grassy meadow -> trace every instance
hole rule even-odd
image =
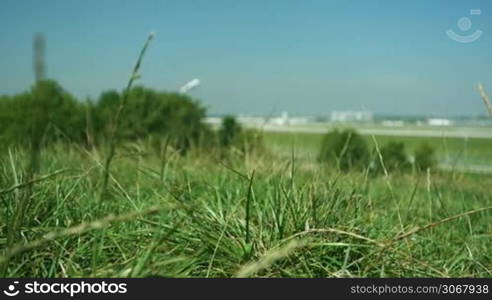
[[[492,139],[482,138],[467,138],[469,139],[454,137],[422,137],[396,136],[384,136],[378,135],[374,137],[378,145],[383,145],[390,141],[396,141],[403,142],[408,152],[413,152],[422,142],[426,142],[432,145],[436,150],[438,161],[442,164],[455,165],[459,166],[474,165],[492,166],[492,157],[491,153],[492,145]],[[299,156],[312,160],[316,158],[324,135],[320,133],[288,132],[265,132],[266,140],[270,146],[285,155],[290,155],[292,147],[295,147]],[[375,144],[372,136],[366,134],[365,138],[368,144],[372,146]]]
[[[321,136],[314,134],[263,133],[267,149],[259,153],[231,155],[223,159],[203,149],[180,155],[171,147],[166,147],[164,152],[156,153],[146,140],[118,146],[109,176],[107,196],[100,198],[100,192],[104,174],[104,149],[88,149],[72,144],[53,144],[40,152],[39,175],[27,186],[24,170],[30,155],[22,148],[11,148],[1,157],[0,174],[1,223],[0,248],[4,249],[0,262],[2,275],[9,277],[359,277],[492,277],[492,176],[435,170],[425,173],[407,173],[373,177],[363,172],[341,172],[317,163],[315,158]],[[8,225],[18,203],[28,193],[32,200],[23,215],[14,246],[7,247]],[[490,160],[491,140],[468,140],[467,156],[470,161]],[[437,141],[439,157],[448,150],[453,156],[461,152],[462,141],[454,139]],[[418,142],[416,138],[402,138],[409,148]],[[377,141],[383,143],[386,137],[376,137]]]
[[[443,166],[492,164],[492,139],[362,137],[354,131],[332,132],[331,138],[338,143],[323,148],[331,159],[336,156],[337,164],[316,161],[321,145],[322,134],[276,133],[246,130],[232,117],[223,118],[221,127],[216,130],[204,123],[206,108],[198,101],[182,93],[160,91],[132,85],[140,76],[139,70],[144,53],[153,37],[151,32],[144,44],[125,89],[121,91],[105,91],[97,98],[83,102],[66,91],[55,80],[45,80],[42,70],[36,73],[37,82],[28,92],[0,96],[0,274],[7,277],[492,277],[492,175],[469,173]],[[391,140],[403,142],[410,153],[425,140],[436,150],[439,167],[430,158],[427,165],[415,163],[411,169],[406,161],[388,172],[383,163],[382,151],[377,150],[384,173],[371,173],[368,157],[377,144],[383,145]],[[365,168],[354,169],[358,162]],[[399,143],[391,149],[401,150]]]

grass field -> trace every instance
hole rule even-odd
[[[333,135],[324,150],[327,162],[316,161],[324,134],[338,123],[292,126],[274,125],[295,122],[282,112],[281,122],[268,122],[264,117],[252,117],[246,126],[239,117],[207,118],[207,111],[245,111],[280,107],[321,113],[325,108],[367,106],[357,100],[373,99],[370,108],[376,112],[393,109],[395,114],[413,111],[426,115],[476,114],[474,102],[469,80],[460,84],[453,72],[462,68],[441,63],[458,52],[437,48],[426,52],[443,55],[438,61],[414,55],[408,61],[391,44],[391,59],[376,60],[379,46],[386,52],[389,39],[375,40],[364,50],[367,35],[362,31],[376,15],[364,14],[364,26],[349,26],[349,32],[320,45],[317,28],[337,29],[309,19],[307,35],[287,29],[292,15],[297,20],[304,12],[288,15],[283,7],[277,15],[248,23],[261,26],[251,31],[243,23],[255,9],[234,9],[225,14],[221,3],[220,9],[201,9],[199,14],[178,15],[194,9],[172,5],[171,18],[161,17],[158,10],[119,18],[112,5],[105,15],[122,22],[101,29],[94,41],[82,22],[65,22],[41,10],[31,16],[46,15],[44,29],[55,41],[47,47],[42,33],[33,36],[34,86],[18,91],[26,74],[11,73],[0,102],[0,277],[77,277],[298,277],[492,277],[492,133],[489,121],[479,118],[454,121],[452,126],[428,126],[420,121],[408,126],[383,126],[384,122],[341,124],[356,127],[367,143],[351,131]],[[102,90],[103,78],[112,78],[110,86],[115,88],[127,56],[132,52],[133,35],[142,29],[142,24],[154,24],[165,34],[146,70],[142,67],[146,52],[156,33],[148,33],[123,90]],[[23,31],[10,34],[16,55],[4,58],[13,63],[25,60],[25,39],[32,28],[15,25]],[[209,82],[203,103],[188,92],[201,82],[197,77],[177,89],[179,81],[194,73]],[[101,93],[97,98],[78,99],[45,74],[48,69],[81,94]],[[421,76],[420,71],[433,64],[448,75],[431,80],[437,69]],[[403,142],[409,155],[403,155],[398,145],[373,151],[391,140]],[[462,78],[488,77],[479,64]],[[53,58],[70,58],[55,65],[45,64],[45,47]],[[480,83],[479,93],[491,117],[492,106]],[[211,65],[202,51],[222,57],[225,49],[228,55]],[[136,85],[143,73],[146,82],[163,83],[153,88]],[[323,64],[318,63],[325,43],[331,49]],[[56,66],[81,67],[83,72],[73,74]],[[74,44],[73,34],[59,35],[60,23],[65,33],[75,33],[83,38]],[[243,43],[242,37],[254,36],[261,44]],[[429,147],[419,147],[424,141],[436,149],[437,165]],[[474,52],[473,60],[483,62],[486,53]],[[60,16],[74,16],[53,7],[48,10]],[[301,37],[301,48],[291,47],[295,36]],[[417,148],[422,150],[413,163],[408,159]],[[262,127],[266,132],[245,130],[245,126]],[[382,152],[394,163],[384,165]],[[93,77],[101,66],[106,71]],[[249,49],[258,52],[248,58]],[[306,49],[311,39],[317,43]],[[423,25],[420,17],[413,23]],[[113,27],[120,33],[115,39]]]
[[[463,166],[470,165],[477,165],[492,166],[492,139],[478,138],[435,137],[381,136],[377,135],[375,138],[378,145],[383,145],[391,140],[396,141],[400,141],[404,143],[408,153],[411,154],[420,143],[426,142],[435,147],[439,162],[445,164],[455,164]],[[306,157],[309,161],[315,159],[318,154],[322,139],[323,134],[319,133],[283,132],[265,132],[266,138],[270,146],[280,153],[286,155],[290,155],[292,148],[296,149],[298,155]],[[375,145],[372,136],[365,136],[367,142],[373,149]]]
[[[2,275],[10,277],[127,277],[230,277],[234,276],[293,277],[492,277],[492,176],[433,171],[427,174],[392,174],[388,177],[369,177],[362,173],[343,173],[320,166],[310,159],[315,153],[321,136],[314,134],[294,134],[264,133],[269,148],[266,153],[243,157],[239,156],[221,161],[206,153],[195,153],[182,157],[170,151],[163,161],[143,143],[119,149],[113,165],[108,196],[98,202],[103,168],[102,153],[90,152],[73,146],[61,145],[47,149],[41,155],[41,177],[32,187],[32,198],[19,231],[16,246],[6,249],[7,225],[18,200],[27,194],[22,167],[26,165],[26,153],[15,148],[2,157],[0,175],[0,195],[2,202],[0,247],[6,250],[0,258]],[[486,159],[491,141],[469,139],[467,157],[471,162]],[[463,147],[462,140],[438,141],[440,154],[457,155]],[[403,138],[410,149],[421,139]],[[378,142],[384,143],[385,137],[377,137]]]

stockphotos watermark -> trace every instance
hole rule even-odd
[[[39,282],[35,280],[33,281],[27,281],[23,283],[19,283],[19,281],[14,281],[3,290],[4,296],[14,297],[18,295],[40,294],[57,295],[67,295],[71,297],[81,294],[81,295],[100,294],[127,294],[127,283],[109,283],[105,281],[95,282],[87,282],[83,281],[77,282]]]
[[[481,9],[471,9],[469,13],[470,17],[466,16],[461,17],[457,22],[457,26],[461,33],[457,33],[452,29],[447,29],[446,33],[448,37],[457,42],[464,43],[469,43],[473,42],[477,40],[482,36],[483,32],[481,30],[469,31],[472,27],[472,23],[471,16],[480,16],[482,13]]]

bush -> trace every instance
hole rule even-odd
[[[91,146],[108,140],[112,130],[114,117],[123,98],[121,93],[114,91],[103,92],[96,103],[89,101],[85,103],[78,101],[52,80],[43,80],[35,85],[30,91],[13,96],[0,96],[0,148],[6,148],[10,145],[19,144],[28,145],[33,136],[40,142],[47,143],[60,140],[79,143],[85,143]],[[122,141],[142,139],[151,136],[155,139],[169,139],[170,145],[182,153],[186,152],[190,147],[205,144],[210,145],[211,136],[216,136],[207,125],[201,122],[205,114],[205,109],[197,102],[185,95],[174,93],[159,92],[148,88],[136,87],[129,92],[126,105],[120,117],[120,122],[118,132],[119,137]]]
[[[427,143],[423,142],[425,143],[421,143],[415,150],[415,153],[414,162],[416,169],[420,171],[426,171],[427,169],[431,169],[437,166],[437,161],[434,147],[433,147]]]
[[[219,146],[220,145],[222,154],[232,149],[238,151],[242,154],[263,151],[264,149],[264,145],[263,136],[260,131],[252,129],[243,129],[242,127],[232,115],[223,117],[221,126],[218,131]]]
[[[31,93],[24,93],[13,96],[1,96],[0,101],[0,150],[4,150],[13,145],[20,144],[28,145],[30,133],[30,124],[28,124],[28,120],[30,120],[28,111],[31,100]]]
[[[231,116],[224,116],[222,120],[221,126],[218,132],[220,146],[226,148],[230,146],[235,143],[241,134],[242,130],[241,125],[237,121],[235,117]]]
[[[73,142],[82,142],[85,138],[85,124],[84,109],[83,105],[72,96],[61,88],[55,81],[49,80],[44,80],[37,83],[30,91],[10,97],[2,97],[0,100],[0,139],[3,145],[26,145],[30,143],[31,138],[35,138],[44,143],[49,143],[60,140],[67,140]]]
[[[85,109],[82,103],[63,89],[56,81],[46,80],[40,82],[33,88],[32,92],[33,101],[38,101],[38,105],[35,106],[41,111],[33,112],[34,116],[33,119],[40,123],[34,126],[46,126],[44,133],[44,137],[45,141],[50,141],[63,140],[73,142],[82,143],[85,139],[85,117],[84,113]],[[41,128],[35,128],[41,135]]]
[[[250,154],[254,153],[258,154],[259,153],[264,152],[265,148],[263,136],[262,132],[258,130],[254,129],[247,129],[242,131],[238,140],[236,143],[237,147],[242,153],[246,153]]]
[[[318,158],[318,162],[326,162],[344,171],[348,171],[350,169],[357,169],[361,170],[367,167],[369,162],[369,151],[365,139],[354,130],[350,129],[346,129],[342,131],[336,129],[326,134],[322,142],[321,149]]]
[[[384,171],[384,167],[388,172],[401,171],[405,171],[409,169],[411,165],[407,155],[405,151],[405,146],[403,142],[390,141],[382,147],[381,147],[380,151],[384,166],[382,165],[381,160],[378,153],[375,153],[374,158],[374,169],[376,173],[381,173]]]
[[[206,124],[201,122],[205,114],[205,109],[192,99],[185,95],[175,93],[159,92],[144,87],[135,87],[129,93],[126,105],[121,115],[118,133],[120,138],[124,140],[135,140],[151,136],[155,139],[170,139],[170,145],[185,154],[190,147],[199,145],[202,138],[208,129]],[[105,137],[110,134],[115,113],[118,109],[123,97],[115,91],[109,91],[102,94],[96,105],[94,127],[97,133]]]

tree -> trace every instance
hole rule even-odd
[[[381,173],[385,170],[390,172],[395,171],[405,171],[410,167],[410,163],[408,159],[407,155],[405,151],[405,146],[403,142],[390,141],[380,149],[381,158],[377,152],[374,156],[375,165],[374,170],[377,173]],[[384,168],[382,167],[384,163]]]
[[[241,125],[237,121],[234,116],[226,116],[222,118],[222,123],[218,133],[219,135],[219,141],[221,146],[226,148],[232,145],[234,141],[238,139],[242,131]]]
[[[193,100],[188,96],[176,93],[158,92],[148,88],[140,87],[135,87],[129,93],[128,98],[120,119],[118,134],[121,140],[135,140],[151,136],[155,139],[163,138],[170,139],[170,145],[184,153],[191,147],[199,144],[200,139],[207,127],[202,121],[205,115],[205,109],[197,102]],[[96,106],[97,131],[105,137],[111,132],[112,123],[114,115],[118,108],[123,97],[118,93],[114,91],[102,93]]]
[[[71,142],[93,144],[100,144],[107,140],[112,131],[114,116],[118,110],[123,98],[121,93],[114,90],[103,92],[97,101],[80,102],[64,90],[59,84],[52,80],[42,80],[35,84],[29,92],[7,97],[0,97],[0,141],[4,147],[15,144],[22,144],[27,145],[32,143],[32,139],[36,139],[35,144],[48,143],[61,140]],[[205,109],[196,101],[185,95],[175,93],[159,92],[148,88],[136,87],[129,91],[126,105],[123,109],[117,134],[120,141],[136,140],[153,136],[157,139],[169,139],[169,145],[184,153],[191,147],[200,145],[213,134],[209,127],[201,121],[205,115]]]
[[[43,80],[36,83],[29,92],[25,92],[11,97],[3,97],[0,101],[0,138],[4,145],[10,145],[19,144],[26,145],[32,143],[33,141],[37,144],[44,143],[50,143],[62,139],[71,141],[80,142],[84,139],[84,123],[83,104],[79,102],[72,96],[61,88],[57,82],[52,80]]]
[[[416,148],[415,153],[415,165],[418,171],[426,171],[427,169],[431,169],[435,167],[437,164],[437,160],[435,156],[435,150],[432,146],[425,142],[423,143],[422,143]]]
[[[318,161],[327,163],[340,169],[340,170],[347,171],[351,169],[363,169],[367,167],[369,162],[369,152],[367,144],[363,137],[358,134],[355,130],[349,129],[341,130],[335,129],[325,135],[323,139],[320,152],[318,156]]]

